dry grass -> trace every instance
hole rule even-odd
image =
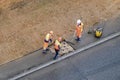
[[[0,3],[0,56],[0,63],[2,64],[18,58],[23,56],[28,53],[41,47],[43,43],[43,39],[45,34],[50,30],[52,30],[54,31],[56,36],[63,36],[68,37],[66,36],[74,31],[75,24],[77,19],[80,18],[81,18],[85,25],[85,28],[92,25],[96,22],[98,22],[101,20],[108,19],[117,15],[120,14],[119,7],[120,9],[120,1],[118,0],[99,0],[101,1],[95,0],[90,0],[92,1],[86,0],[1,0]]]

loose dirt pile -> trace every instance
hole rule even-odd
[[[23,56],[29,53],[30,52],[35,50],[41,47],[43,43],[43,39],[46,33],[50,31],[51,30],[53,30],[56,36],[62,36],[67,37],[70,33],[74,32],[75,25],[78,18],[81,18],[85,25],[85,29],[86,28],[92,25],[97,22],[114,17],[119,16],[120,12],[120,0],[74,0],[0,0],[0,64],[2,64],[18,58]]]

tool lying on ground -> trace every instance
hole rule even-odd
[[[66,42],[69,44],[76,45],[74,43],[65,39],[62,40]]]

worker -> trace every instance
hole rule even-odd
[[[63,38],[59,37],[58,40],[55,40],[54,47],[55,51],[55,55],[53,59],[55,60],[57,57],[59,53],[61,47],[61,43],[62,39]]]
[[[77,23],[75,32],[76,36],[76,41],[80,41],[80,40],[82,36],[83,28],[83,24],[79,18],[77,21]]]
[[[45,52],[50,49],[48,49],[49,42],[52,42],[53,35],[53,31],[51,31],[45,36],[43,48],[43,53],[47,53]]]

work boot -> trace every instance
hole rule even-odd
[[[81,41],[80,37],[79,39],[78,37],[78,41]]]
[[[82,41],[80,40],[82,39],[79,38],[75,39],[77,42]]]
[[[45,54],[46,54],[46,50],[43,50],[42,53]]]
[[[49,48],[47,48],[46,51],[49,51]]]

